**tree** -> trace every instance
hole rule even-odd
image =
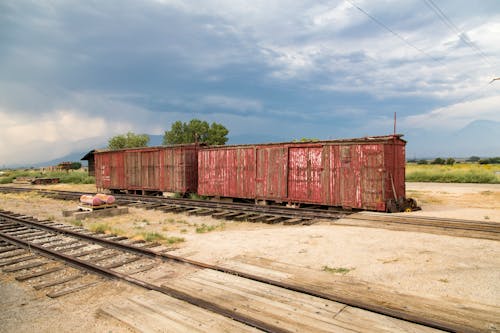
[[[228,141],[227,135],[229,132],[225,126],[214,122],[210,126],[206,121],[202,121],[198,119],[193,119],[186,123],[177,121],[172,124],[170,131],[165,131],[163,139],[163,144],[179,144],[201,142],[211,145],[223,145]]]
[[[146,147],[149,141],[149,136],[146,134],[136,134],[132,132],[128,132],[127,134],[123,135],[118,135],[113,137],[109,139],[108,144],[108,149],[116,149],[129,148],[142,147]]]
[[[428,161],[424,159],[420,160],[419,161],[418,159],[417,164],[422,165],[427,165],[428,163]]]
[[[436,164],[443,165],[447,162],[442,158],[439,157],[435,159],[430,163],[432,164]]]
[[[476,156],[472,156],[466,161],[471,162],[479,162],[480,158],[481,157]]]
[[[454,159],[450,157],[451,158],[447,158],[446,160],[446,164],[448,165],[452,165],[455,164],[456,160],[455,162],[455,159]]]
[[[293,142],[316,142],[320,140],[316,138],[310,138],[304,137],[299,140],[300,139],[294,139]]]
[[[81,168],[82,164],[79,162],[72,162],[70,168],[74,170],[77,170]]]

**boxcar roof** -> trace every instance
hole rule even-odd
[[[401,142],[406,143],[406,141],[400,138],[404,135],[402,134],[394,134],[396,135],[374,136],[370,136],[358,138],[340,139],[329,140],[307,141],[276,142],[272,143],[246,144],[225,145],[213,146],[208,146],[207,149],[214,148],[224,148],[247,147],[260,146],[283,145],[292,145],[331,144],[338,144],[375,143],[383,143],[393,141],[395,138]]]
[[[96,149],[91,151],[84,156],[86,156],[91,154],[92,153],[96,154],[97,153],[118,152],[124,151],[141,150],[153,150],[158,149],[173,148],[190,147],[201,146],[205,146],[205,144],[201,143],[194,143],[190,144],[180,144],[164,145],[158,146],[136,147],[132,148],[110,149]]]

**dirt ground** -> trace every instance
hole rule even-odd
[[[272,270],[258,269],[252,263],[256,260],[279,263],[289,267],[291,274],[295,270],[308,270],[313,274],[320,272],[336,275],[377,284],[404,293],[437,298],[463,303],[471,302],[498,306],[500,316],[500,243],[494,241],[409,232],[336,225],[330,221],[307,226],[289,226],[239,222],[223,222],[207,217],[197,217],[131,208],[128,215],[105,218],[84,220],[83,227],[98,228],[136,238],[144,238],[154,232],[165,238],[160,241],[173,248],[173,254],[276,277]],[[52,300],[23,283],[15,282],[10,275],[0,273],[0,332],[39,331],[43,332],[84,330],[88,332],[128,332],[133,331],[113,319],[98,315],[100,305],[119,296],[142,293],[139,289],[122,284],[107,282],[78,293]],[[407,183],[407,195],[417,199],[424,210],[407,214],[456,218],[500,222],[500,185]],[[73,218],[62,218],[61,211],[75,208],[76,203],[52,200],[30,193],[18,194],[0,194],[0,208],[43,218],[78,224]],[[77,190],[74,186],[57,185],[48,188]],[[91,186],[78,189],[92,191]]]

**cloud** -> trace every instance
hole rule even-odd
[[[0,96],[1,126],[1,135],[2,161],[14,160],[65,151],[79,140],[102,139],[131,130],[138,133],[161,134],[176,120],[187,121],[194,118],[223,123],[235,136],[248,133],[264,137],[276,133],[281,137],[338,137],[337,132],[350,136],[382,131],[390,127],[393,112],[397,111],[402,129],[433,127],[437,133],[443,123],[447,128],[456,128],[474,119],[498,119],[495,113],[498,91],[495,85],[483,86],[498,75],[500,44],[496,42],[500,31],[500,6],[497,1],[484,0],[477,6],[465,1],[443,1],[438,4],[469,40],[483,52],[484,56],[468,46],[454,31],[450,31],[422,1],[381,1],[355,0],[356,4],[398,33],[421,51],[409,46],[347,2],[340,0],[318,2],[290,1],[199,0],[189,1],[172,0],[84,2],[29,1],[0,2]]]
[[[410,116],[404,120],[403,125],[408,128],[419,128],[443,130],[456,130],[478,119],[496,121],[500,121],[500,96],[492,96],[459,103],[436,109],[426,113]]]

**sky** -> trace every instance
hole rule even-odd
[[[194,118],[221,123],[229,129],[229,143],[250,143],[282,141],[304,138],[332,139],[392,134],[394,111],[397,115],[397,132],[406,135],[408,157],[500,155],[500,80],[489,82],[500,75],[500,1],[424,0],[243,1],[237,0],[46,1],[4,0],[0,2],[0,166],[35,163],[106,146],[109,137],[128,132],[162,135],[176,120],[187,121]]]

